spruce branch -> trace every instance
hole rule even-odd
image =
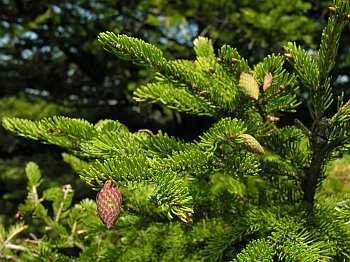
[[[3,125],[6,129],[15,134],[28,138],[52,144],[75,151],[79,149],[80,144],[87,140],[91,139],[94,135],[93,126],[85,120],[79,119],[75,119],[59,116],[45,118],[37,121],[32,121],[24,119],[14,118],[5,118],[3,121]]]
[[[275,252],[273,248],[267,239],[257,239],[259,240],[254,240],[249,243],[237,256],[233,261],[234,262],[241,262],[260,261],[273,261],[273,255]]]
[[[253,70],[254,74],[254,76],[257,80],[259,84],[264,83],[265,85],[265,89],[264,87],[263,90],[265,93],[270,87],[274,85],[279,84],[278,79],[282,77],[286,72],[285,68],[284,70],[283,68],[284,62],[282,55],[278,54],[279,55],[271,54],[266,57],[260,62],[255,65],[254,66]],[[266,79],[267,82],[265,83],[265,79],[268,75],[269,79]],[[289,84],[287,83],[283,83],[284,85]]]
[[[241,57],[236,48],[232,48],[231,46],[227,45],[223,45],[218,51],[218,61],[227,71],[229,76],[233,79],[239,79],[239,76],[241,72],[249,72],[250,68],[247,60]]]
[[[154,167],[156,173],[158,169],[164,172],[169,172],[167,171],[176,172],[180,176],[184,178],[188,176],[193,177],[206,177],[209,173],[215,169],[212,165],[213,160],[210,154],[205,151],[201,150],[198,146],[191,144],[187,144],[183,150],[178,151],[174,151],[165,158],[156,159]]]
[[[338,106],[338,110],[337,111],[331,119],[331,121],[333,125],[343,123],[341,122],[346,122],[350,121],[350,99],[348,102],[344,104],[342,103]]]
[[[223,118],[218,122],[214,125],[206,132],[201,136],[198,145],[203,148],[207,148],[212,151],[217,150],[220,144],[227,143],[234,143],[243,142],[243,139],[240,139],[237,137],[247,131],[246,123],[237,119]]]
[[[39,168],[36,163],[32,162],[28,162],[30,163],[27,163],[25,171],[27,175],[28,179],[28,187],[27,185],[28,193],[28,197],[30,197],[33,201],[34,199],[34,205],[38,205],[42,200],[43,199],[39,199],[37,189],[43,182],[40,169]]]
[[[305,124],[298,119],[295,119],[294,122],[296,127],[298,128],[310,139],[312,135],[312,133],[309,129],[309,128],[305,126]]]
[[[17,259],[13,256],[0,253],[0,259],[4,259],[5,262],[5,260],[7,261],[22,262],[23,262],[23,260]]]
[[[295,71],[298,77],[308,93],[310,97],[310,102],[306,105],[308,105],[309,112],[312,118],[316,124],[320,121],[326,109],[330,105],[329,101],[332,101],[332,93],[330,88],[329,81],[322,83],[320,81],[320,74],[319,69],[316,62],[306,50],[304,50],[299,46],[297,47],[295,43],[289,43],[285,48],[286,52],[285,56],[289,62],[293,65]]]
[[[26,252],[29,250],[26,247],[19,245],[8,243],[6,243],[2,246],[5,248],[6,248],[16,251]]]
[[[91,157],[89,158],[96,158],[103,159],[110,158],[111,155],[122,155],[137,154],[141,152],[138,147],[138,143],[132,138],[132,134],[129,132],[101,132],[90,140],[85,143],[82,143],[81,150],[86,155]]]
[[[209,239],[208,240],[205,247],[202,252],[205,259],[205,261],[222,261],[224,255],[233,243],[235,242],[245,235],[245,232],[240,228],[242,230],[234,230],[230,228],[229,228],[221,230],[214,235]]]
[[[163,55],[162,51],[153,45],[147,43],[142,40],[134,38],[129,37],[125,35],[116,35],[112,32],[106,32],[104,33],[100,33],[98,39],[101,44],[105,50],[125,60],[131,61],[136,64],[145,66],[159,70],[163,70],[166,63],[167,62]]]
[[[344,225],[349,225],[350,223],[350,201],[348,198],[347,200],[343,200],[339,203],[335,209],[338,213],[337,215],[339,219],[343,220],[345,221]]]
[[[167,79],[167,81],[173,84],[179,82],[187,86],[188,89],[197,92],[197,94],[204,92],[204,94],[212,90],[206,81],[201,81],[201,75],[196,72],[196,70],[189,70],[188,66],[188,62],[182,61],[167,61],[163,56],[162,52],[156,47],[141,40],[123,35],[116,35],[110,32],[100,33],[99,40],[106,50],[125,60],[131,61],[137,64],[141,64],[150,68],[154,69],[160,73],[161,77]],[[167,101],[170,107],[182,109],[173,105],[174,103],[179,105],[180,103],[176,101],[176,94],[170,94],[174,101]],[[219,94],[219,92],[213,93],[213,91],[211,96],[216,105],[221,105],[216,101]],[[192,98],[192,103],[198,104],[196,97],[190,97],[187,95],[188,98]],[[140,100],[141,91],[136,94],[136,99]],[[182,95],[187,94],[182,92],[179,97],[183,97]],[[154,97],[151,101],[155,102]]]
[[[295,70],[310,96],[309,111],[314,121],[314,127],[317,125],[323,116],[326,109],[331,105],[333,101],[332,97],[333,93],[330,84],[331,79],[328,75],[334,66],[335,62],[335,58],[338,50],[340,37],[345,26],[348,21],[349,5],[349,1],[336,0],[334,2],[334,6],[327,25],[323,31],[318,55],[317,64],[314,60],[307,52],[294,44],[290,43],[285,48],[286,52],[285,56],[289,62],[293,65]]]
[[[169,172],[162,174],[158,174],[155,176],[153,176],[153,179],[157,185],[154,191],[155,195],[151,198],[166,214],[169,219],[173,219],[173,214],[180,218],[183,222],[187,223],[187,213],[194,213],[192,206],[191,208],[193,198],[189,193],[188,187],[184,186],[182,180],[177,178],[176,173]]]
[[[10,227],[6,232],[5,228],[1,225],[0,226],[0,250],[1,254],[0,253],[0,258],[5,258],[9,259],[10,262],[11,260],[12,256],[7,256],[1,252],[3,250],[9,249],[9,250],[17,252],[26,252],[31,251],[26,246],[22,245],[15,244],[11,241],[15,239],[14,238],[18,237],[19,234],[28,228],[29,227],[23,223],[25,222],[20,222],[10,226]],[[13,261],[21,261],[19,260],[13,259],[15,260]]]
[[[304,145],[303,147],[303,143],[305,136],[303,132],[295,127],[291,126],[286,126],[288,127],[281,128],[274,131],[269,136],[265,138],[265,144],[282,158],[290,164],[297,170],[300,172],[302,172],[305,166],[308,161],[308,153],[310,153]]]
[[[236,106],[235,105],[237,90],[231,86],[227,84],[228,81],[224,81],[220,78],[214,77],[201,69],[197,68],[193,68],[183,61],[174,60],[169,62],[166,66],[165,70],[164,77],[170,81],[174,81],[174,80],[178,83],[177,86],[185,86],[189,91],[201,96],[208,100],[212,104],[218,109],[219,115],[227,111],[230,112],[234,110]],[[197,101],[192,101],[195,103]]]
[[[292,230],[288,230],[288,235],[285,234],[287,228],[280,228],[272,234],[271,238],[278,243],[277,249],[279,254],[278,256],[279,260],[304,261],[313,261],[315,262],[330,259],[330,246],[326,242],[320,241],[314,241],[313,234],[304,229],[305,230],[299,229],[301,231],[299,232]]]
[[[286,53],[285,56],[287,60],[292,64],[297,74],[303,85],[312,91],[319,85],[319,78],[320,74],[318,69],[317,64],[310,54],[308,54],[306,50],[304,50],[299,46],[294,43],[289,42],[285,48]]]
[[[338,257],[342,257],[346,260],[350,259],[350,254],[348,248],[350,244],[350,237],[348,237],[349,232],[346,218],[339,215],[337,208],[342,206],[343,203],[349,199],[349,194],[344,194],[346,195],[341,194],[340,196],[332,196],[330,197],[320,196],[317,201],[318,205],[314,210],[315,211],[314,216],[310,217],[308,222],[312,227],[317,229],[314,233],[318,239],[324,242],[328,243],[332,254],[336,253]]]
[[[327,25],[324,29],[322,33],[321,41],[319,49],[318,58],[318,67],[320,71],[320,84],[324,83],[328,76],[328,75],[333,68],[335,64],[335,60],[337,52],[339,47],[339,43],[342,32],[348,21],[348,16],[350,12],[350,5],[349,1],[339,0],[335,0],[333,6],[329,8],[330,14]]]
[[[102,161],[97,160],[90,165],[88,169],[84,170],[85,174],[81,175],[81,178],[94,187],[102,186],[106,180],[111,180],[117,183],[130,181],[129,182],[135,181],[140,182],[145,180],[150,179],[151,174],[151,170],[149,168],[148,159],[144,155],[134,156],[126,156],[120,155],[113,158],[109,158]]]
[[[2,233],[1,238],[1,242],[0,244],[5,245],[11,244],[10,243],[13,238],[14,238],[23,231],[29,227],[26,225],[24,225],[24,222],[20,222],[11,226],[6,233],[4,232]],[[4,233],[6,234],[3,234]]]
[[[123,124],[118,121],[113,120],[109,119],[101,119],[103,120],[99,120],[94,126],[94,129],[98,132],[105,132],[122,133],[128,133],[129,131],[127,127]]]
[[[284,61],[282,56],[272,54],[263,59],[263,60],[254,66],[253,75],[257,80],[261,90],[259,97],[257,108],[260,115],[265,122],[269,121],[271,122],[278,121],[278,117],[288,112],[295,112],[295,108],[300,104],[297,99],[295,94],[299,87],[297,84],[297,79],[296,75],[288,73],[284,68],[283,70]]]
[[[237,104],[247,103],[246,107],[257,106],[264,120],[269,116],[273,116],[279,112],[292,112],[298,104],[295,97],[291,95],[297,88],[294,77],[289,75],[285,70],[281,71],[282,56],[272,56],[263,62],[266,68],[270,67],[274,71],[275,87],[277,86],[278,92],[274,87],[274,99],[271,98],[271,93],[265,96],[258,106],[254,102],[244,101],[244,96],[251,97],[257,100],[259,91],[259,87],[255,80],[250,84],[240,76],[250,76],[251,70],[245,60],[241,58],[237,51],[228,46],[223,46],[219,51],[218,58],[215,57],[213,46],[209,39],[199,36],[194,42],[194,47],[197,57],[195,61],[183,60],[174,60],[170,61],[164,60],[157,64],[149,62],[153,59],[157,59],[160,54],[156,47],[134,38],[107,32],[100,35],[100,41],[108,51],[113,53],[121,58],[138,64],[143,60],[143,65],[157,71],[156,82],[139,88],[134,93],[134,97],[137,101],[149,103],[161,103],[172,109],[187,113],[212,116],[233,115],[239,116],[241,109],[237,109]],[[277,83],[281,86],[285,86],[288,91],[281,93]],[[250,91],[252,85],[254,92]]]
[[[191,143],[187,143],[182,140],[164,133],[160,129],[156,135],[151,132],[152,131],[142,129],[135,133],[135,136],[145,150],[147,155],[154,157],[158,157],[162,158],[170,156],[177,152],[184,151],[191,147]],[[144,134],[148,134],[146,136],[142,135],[137,137],[138,134]]]
[[[334,124],[336,120],[345,120],[346,111],[346,107],[340,108],[332,119],[324,116],[325,111],[333,102],[332,98],[333,94],[330,82],[331,78],[328,75],[334,65],[335,56],[337,52],[340,36],[345,24],[349,10],[349,5],[348,1],[340,1],[336,0],[334,3],[334,8],[329,9],[334,11],[330,18],[322,36],[317,64],[307,52],[294,44],[289,43],[286,49],[287,53],[285,56],[292,64],[299,78],[309,94],[310,98],[308,105],[309,112],[313,120],[310,130],[303,125],[300,121],[297,124],[309,138],[311,152],[310,163],[306,165],[304,171],[305,175],[302,181],[302,188],[304,192],[303,201],[313,205],[317,187],[324,178],[325,166],[338,146],[346,144],[344,137],[346,133],[343,125]]]
[[[202,57],[200,65],[204,68],[211,68],[215,69],[216,65],[216,60],[213,46],[211,40],[207,38],[200,36],[194,40],[193,45],[194,43],[194,48],[197,58],[197,60]]]
[[[64,202],[65,202],[67,198],[69,193],[73,192],[71,185],[67,184],[68,185],[64,185],[62,189],[63,193],[63,197],[62,201],[59,205],[59,207],[56,214],[54,221],[57,223],[59,220],[64,207]]]
[[[328,146],[329,150],[331,150],[334,155],[338,155],[339,153],[348,152],[349,152],[350,144],[350,136],[349,138],[350,132],[349,133],[350,126],[350,122],[344,122],[337,124],[333,125],[330,129],[329,138],[329,142]]]
[[[172,84],[160,83],[150,83],[135,90],[133,94],[134,98],[137,102],[156,103],[161,103],[169,108],[174,109],[180,112],[185,112],[190,114],[199,115],[216,116],[218,113],[217,107],[207,100],[198,94],[189,92],[186,88],[175,88]]]

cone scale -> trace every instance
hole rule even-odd
[[[96,197],[96,202],[97,206],[98,214],[101,220],[107,229],[111,228],[117,220],[119,215],[122,203],[122,196],[120,191],[116,185],[112,181],[108,180],[100,190]]]

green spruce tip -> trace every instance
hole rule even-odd
[[[242,93],[249,98],[256,100],[258,100],[259,92],[259,87],[257,82],[254,77],[251,74],[243,72],[240,75],[238,86]]]
[[[99,216],[101,220],[108,230],[111,228],[117,220],[120,213],[122,202],[122,197],[121,193],[119,189],[112,181],[108,180],[100,190],[96,197],[96,202]]]

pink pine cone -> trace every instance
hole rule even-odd
[[[106,227],[108,229],[112,227],[116,221],[119,215],[122,203],[122,196],[120,191],[116,185],[114,185],[112,181],[108,180],[100,190],[96,197],[96,201],[98,213],[100,218]]]

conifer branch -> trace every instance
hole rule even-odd
[[[257,239],[259,240],[254,240],[247,245],[237,256],[233,261],[236,262],[260,261],[272,261],[273,259],[273,255],[274,251],[272,246],[270,244],[269,246],[269,241],[265,239]]]
[[[304,192],[304,201],[313,205],[317,187],[324,176],[325,169],[324,168],[331,155],[331,151],[342,143],[340,136],[338,142],[334,142],[331,136],[334,136],[333,129],[333,123],[339,113],[339,120],[342,115],[341,110],[331,119],[324,117],[325,110],[333,103],[329,73],[333,67],[336,53],[338,48],[340,36],[347,20],[349,11],[349,5],[348,1],[340,1],[336,0],[334,3],[336,7],[330,9],[334,11],[329,20],[322,37],[317,65],[308,53],[295,45],[288,44],[286,57],[293,65],[298,75],[310,96],[310,102],[308,106],[310,114],[313,120],[310,130],[305,129],[302,125],[298,124],[309,138],[312,155],[310,164],[305,167],[305,177],[302,183],[302,187]]]
[[[163,104],[169,108],[174,109],[180,112],[184,112],[196,115],[202,115],[213,116],[218,114],[217,107],[201,96],[195,93],[191,93],[187,90],[183,88],[174,88],[174,86],[169,83],[168,84],[164,83],[151,83],[141,87],[134,91],[134,99],[138,102],[155,103],[159,102]]]
[[[54,221],[57,222],[59,221],[60,217],[64,207],[64,203],[66,200],[69,193],[73,192],[71,185],[67,184],[68,185],[64,185],[62,189],[63,193],[63,197],[62,201],[59,205],[59,207],[56,214]]]
[[[350,12],[350,6],[349,1],[338,0],[333,2],[335,6],[329,7],[330,15],[327,25],[323,31],[322,34],[318,57],[318,66],[320,70],[320,84],[324,83],[330,72],[335,64],[335,60],[336,56],[339,46],[339,41],[343,30],[348,21],[348,16]]]
[[[162,51],[153,45],[147,43],[142,40],[134,38],[131,38],[125,35],[116,35],[112,32],[100,33],[98,39],[100,43],[101,43],[105,50],[125,60],[131,61],[138,65],[147,66],[159,70],[164,70],[164,67],[167,61],[163,56]]]

